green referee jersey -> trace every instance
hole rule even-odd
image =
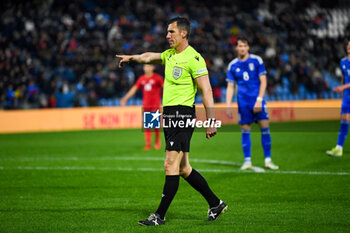
[[[179,105],[188,106],[192,107],[194,103],[195,95],[197,91],[197,85],[195,81],[196,78],[208,74],[206,64],[203,58],[195,49],[190,46],[188,46],[185,50],[180,53],[176,53],[173,48],[167,50],[161,53],[161,57],[162,61],[165,66],[165,78],[163,90],[163,106],[174,106]]]

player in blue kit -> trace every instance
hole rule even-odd
[[[228,70],[226,79],[227,83],[226,99],[227,111],[228,117],[233,118],[233,111],[231,107],[232,98],[234,93],[234,81],[238,86],[237,96],[238,104],[239,124],[240,124],[242,136],[242,146],[244,157],[244,163],[241,167],[241,170],[252,169],[251,154],[251,139],[250,137],[251,123],[258,121],[261,131],[261,140],[265,157],[265,168],[276,170],[280,168],[271,161],[271,137],[269,129],[269,119],[265,100],[263,98],[267,84],[266,71],[262,58],[253,54],[249,54],[249,44],[247,39],[243,37],[238,37],[237,42],[236,49],[238,57],[231,61],[228,66]]]
[[[327,154],[331,156],[337,157],[341,157],[343,154],[343,145],[349,130],[350,112],[350,56],[350,39],[348,39],[346,49],[347,47],[347,52],[348,56],[341,59],[340,64],[341,69],[343,74],[343,85],[334,88],[334,91],[340,93],[338,92],[343,92],[343,97],[341,111],[341,122],[339,131],[337,144],[336,147],[335,147],[330,150],[326,151]]]

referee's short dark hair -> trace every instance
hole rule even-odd
[[[190,21],[186,18],[180,16],[176,16],[178,17],[173,18],[168,21],[168,25],[173,24],[171,23],[177,22],[177,27],[181,29],[181,30],[183,29],[187,31],[187,35],[186,37],[188,40],[191,32],[191,26]]]
[[[248,38],[242,35],[241,35],[237,37],[236,46],[238,43],[238,41],[240,41],[248,44],[249,46],[249,42]]]

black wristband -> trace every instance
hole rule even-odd
[[[215,118],[214,118],[208,118],[210,125],[213,121],[215,124],[216,120]]]

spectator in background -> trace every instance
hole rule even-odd
[[[26,95],[28,98],[29,103],[36,104],[38,103],[39,88],[38,87],[34,81],[35,80],[30,80],[28,85],[26,89]]]
[[[141,53],[145,50],[159,51],[159,49],[168,45],[162,34],[162,29],[169,15],[189,15],[192,19],[193,31],[191,44],[205,57],[209,71],[218,73],[219,88],[225,88],[225,67],[221,64],[226,64],[233,59],[229,46],[234,45],[238,34],[244,31],[253,43],[252,52],[264,54],[263,58],[270,74],[268,94],[276,99],[284,99],[276,93],[278,87],[283,86],[283,97],[292,93],[297,96],[301,84],[307,92],[316,94],[323,88],[313,87],[311,79],[313,69],[320,63],[322,77],[326,72],[340,80],[341,72],[335,61],[343,56],[343,50],[338,41],[343,40],[350,27],[350,8],[342,6],[342,0],[330,5],[315,1],[298,0],[294,1],[261,1],[247,0],[231,5],[225,0],[192,2],[185,8],[180,5],[181,1],[156,2],[151,3],[141,0],[134,4],[129,1],[74,1],[66,0],[30,1],[19,1],[17,5],[10,1],[3,3],[0,12],[0,76],[5,90],[11,85],[13,90],[21,93],[24,85],[26,89],[32,79],[38,88],[40,99],[49,99],[51,95],[46,92],[44,82],[38,81],[43,72],[47,77],[47,82],[51,81],[51,76],[56,76],[57,87],[65,80],[72,84],[71,92],[80,97],[81,91],[76,84],[84,77],[84,83],[88,91],[87,106],[104,105],[103,97],[96,94],[102,79],[110,80],[114,75],[119,78],[112,78],[115,92],[110,99],[120,98],[133,81],[125,84],[122,78],[125,74],[131,79],[140,75],[135,66],[130,66],[130,70],[116,71],[105,67],[113,63],[113,51],[123,51],[123,53]],[[30,102],[28,94],[24,92],[22,96],[15,97],[16,101],[6,101],[6,108],[30,108],[45,107],[41,104]],[[0,105],[5,108],[5,92],[1,92]],[[283,75],[292,85],[283,85],[282,80]],[[84,102],[77,101],[73,106],[85,106]],[[217,91],[216,101],[224,101]],[[322,85],[329,80],[322,79],[324,82],[315,82],[317,86]],[[317,95],[324,99],[323,90]],[[304,95],[297,98],[306,98]],[[345,20],[335,21],[340,18]],[[333,27],[327,25],[338,25]]]
[[[62,86],[59,91],[57,91],[55,95],[57,103],[56,102],[56,107],[61,108],[69,108],[74,106],[75,96],[75,95],[70,89],[68,82],[63,82]]]
[[[162,77],[158,74],[154,72],[154,65],[150,64],[144,64],[143,67],[144,74],[138,78],[137,82],[136,82],[123,98],[121,98],[121,106],[125,106],[129,98],[136,94],[137,90],[142,89],[143,97],[143,111],[150,111],[154,112],[160,109],[161,103],[161,90],[163,86],[163,81]],[[145,139],[146,144],[143,150],[151,150],[151,129],[144,129],[144,133]],[[160,133],[160,129],[154,129],[155,137],[155,144],[154,146],[157,151],[161,148]]]

